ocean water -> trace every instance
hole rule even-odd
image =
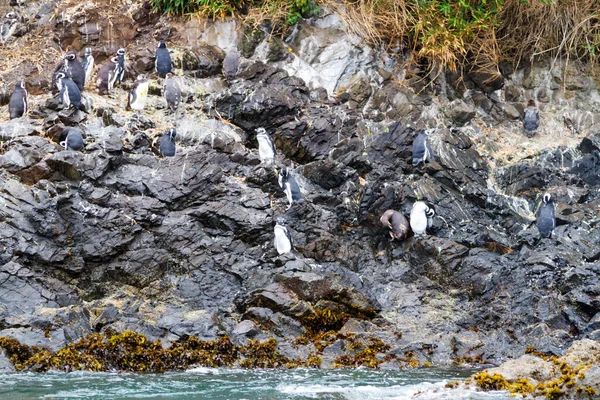
[[[472,371],[437,370],[427,369],[407,371],[329,370],[298,369],[292,370],[241,370],[198,368],[189,371],[156,375],[76,372],[72,373],[30,373],[0,374],[0,399],[20,400],[29,399],[104,399],[108,400],[129,399],[159,399],[262,400],[288,399],[293,400],[316,399],[364,400],[445,399],[449,400],[470,399],[476,400],[497,399],[514,399],[503,393],[482,393],[472,389],[442,390],[446,382],[466,378]]]

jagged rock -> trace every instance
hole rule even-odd
[[[506,116],[507,117],[512,120],[516,120],[520,118],[521,118],[521,114],[519,111],[514,105],[510,104],[504,104],[503,109],[503,110]]]
[[[470,107],[464,102],[461,100],[455,100],[450,103],[446,112],[447,116],[452,120],[452,122],[458,126],[462,126],[468,123],[476,114],[475,110]]]
[[[207,45],[185,50],[184,49],[182,57],[182,68],[187,75],[197,78],[204,78],[221,73],[221,66],[225,55],[223,51],[213,46]]]

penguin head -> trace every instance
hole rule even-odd
[[[71,51],[67,53],[64,58],[65,60],[72,61],[76,59],[76,53],[72,51]]]
[[[285,218],[281,217],[277,217],[275,221],[277,226],[278,225],[285,227],[286,223],[286,222]]]
[[[57,73],[56,73],[55,77],[57,81],[59,81],[65,78],[66,78],[66,74],[62,71],[61,71]]]
[[[167,47],[165,43],[161,41],[160,41],[158,45],[158,48],[162,48],[166,49]]]
[[[549,193],[545,193],[543,197],[543,202],[544,204],[548,204],[552,202],[553,201],[552,197]]]
[[[166,79],[170,79],[174,77],[175,75],[174,73],[170,72],[168,72],[165,77]]]
[[[527,104],[527,107],[536,107],[535,101],[532,99],[530,99]]]
[[[146,78],[145,74],[139,74],[136,79],[136,80],[141,81],[146,79]]]
[[[122,56],[125,55],[126,51],[126,49],[124,48],[120,48],[119,50],[118,48],[117,54],[118,56]]]
[[[289,170],[286,166],[282,166],[281,170],[279,172],[280,177],[285,178],[286,181],[289,175]]]
[[[174,128],[172,128],[167,132],[172,142],[173,140],[174,142],[176,135],[176,129]]]
[[[24,80],[20,80],[16,82],[15,88],[18,88],[25,89],[25,82]]]
[[[16,20],[18,18],[16,12],[9,12],[5,15],[5,19],[10,20]]]
[[[117,56],[111,58],[111,62],[114,64],[118,64],[119,61]]]
[[[436,213],[434,208],[430,206],[427,206],[426,210],[425,208],[425,213],[428,218],[432,218],[434,217]]]

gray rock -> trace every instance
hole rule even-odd
[[[459,126],[463,126],[469,122],[475,117],[476,113],[474,109],[461,100],[453,100],[448,106],[445,112],[448,117],[455,125]]]

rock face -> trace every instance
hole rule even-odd
[[[575,339],[600,339],[600,152],[597,93],[593,81],[582,75],[561,89],[550,85],[557,71],[537,67],[518,71],[487,86],[476,75],[458,82],[448,71],[424,89],[412,80],[389,79],[400,67],[391,56],[357,42],[335,15],[327,14],[310,24],[302,23],[286,47],[262,32],[237,39],[234,20],[208,25],[201,45],[195,22],[160,19],[169,29],[159,34],[170,38],[185,101],[174,115],[158,95],[161,82],[155,79],[143,116],[122,110],[132,77],[109,98],[86,92],[90,106],[85,112],[65,110],[46,94],[51,70],[59,58],[48,60],[48,71],[30,69],[27,62],[0,74],[5,83],[20,73],[34,86],[29,115],[10,122],[4,105],[0,131],[0,335],[55,350],[90,333],[131,330],[167,344],[188,335],[208,339],[228,335],[237,343],[276,338],[280,353],[325,367],[342,365],[398,368],[406,365],[492,362],[522,355],[527,347],[559,356]],[[59,36],[78,50],[91,45],[101,61],[111,52],[103,47],[110,29],[101,21],[109,2],[97,0],[86,18],[79,7],[56,3],[61,20],[36,20],[31,35],[60,27]],[[128,47],[131,73],[151,71],[154,27],[158,16],[148,13],[148,5],[125,5],[137,23],[117,29],[112,45]],[[428,236],[392,242],[378,218],[389,208],[409,215],[413,203],[419,200],[430,202],[437,212]],[[537,137],[525,140],[518,119],[522,100],[547,91],[548,102],[540,106],[542,121]],[[552,239],[540,239],[533,220],[544,191],[553,193],[557,207],[557,226]],[[435,161],[415,168],[411,163],[412,140],[422,127],[435,128],[430,135]],[[289,208],[273,167],[289,166],[307,202]],[[223,51],[238,40],[243,57],[237,78],[227,83],[220,75]],[[295,253],[278,256],[273,246],[273,226],[278,217],[284,217],[295,242]],[[270,131],[278,150],[274,166],[261,165],[254,130],[260,126]],[[65,151],[58,145],[63,127],[77,126],[84,132],[85,146],[82,152]],[[177,154],[167,159],[158,158],[157,138],[174,125],[177,129]],[[394,354],[394,359],[366,359],[350,344],[352,336],[364,339],[364,354]],[[323,334],[328,328],[340,335],[313,342],[295,343],[297,337]],[[534,364],[530,370],[552,374],[552,367]],[[48,4],[26,3],[33,15]],[[19,43],[20,38],[0,51],[3,55]],[[565,117],[578,133],[567,131]]]

